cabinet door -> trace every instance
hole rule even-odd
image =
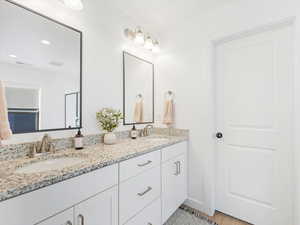
[[[75,207],[75,225],[118,225],[118,191],[117,187],[113,187],[115,188],[110,189],[95,196],[81,203]]]
[[[164,163],[162,167],[162,215],[163,223],[167,221],[167,220],[178,208],[187,198],[187,181],[186,158],[186,154],[183,154]]]
[[[39,225],[73,225],[73,208],[71,208],[56,215],[40,223],[37,224]]]

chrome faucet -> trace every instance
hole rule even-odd
[[[145,136],[143,137],[148,136],[150,135],[150,129],[153,128],[153,125],[149,124],[148,125],[147,124],[143,130],[142,129],[141,136]]]
[[[34,158],[37,153],[47,153],[47,152],[51,153],[55,153],[55,147],[50,136],[47,134],[46,133],[43,137],[41,142],[34,143],[31,148],[29,155],[30,158]]]

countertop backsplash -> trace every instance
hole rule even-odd
[[[29,154],[32,145],[37,142],[24,142],[25,143],[18,144],[4,145],[0,146],[0,161],[16,159],[20,158],[25,157]],[[184,129],[168,128],[154,128],[152,131],[153,134],[164,135],[176,136],[180,136],[184,135],[188,136],[189,131]],[[74,137],[70,137],[66,138],[52,139],[56,151],[72,148],[74,147]],[[98,144],[103,143],[103,139],[104,133],[100,134],[88,135],[84,136],[84,146],[89,146]],[[122,139],[129,138],[130,131],[128,130],[126,131],[120,131],[115,133],[118,139]],[[50,135],[51,137],[51,132]]]

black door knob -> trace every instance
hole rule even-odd
[[[219,133],[216,133],[216,137],[219,139],[223,138],[223,134],[221,132],[217,132]]]

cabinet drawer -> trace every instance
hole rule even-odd
[[[71,208],[52,217],[42,222],[37,224],[38,225],[69,225],[73,224],[73,208]]]
[[[162,152],[162,161],[164,162],[169,160],[179,155],[184,154],[186,153],[187,149],[187,142],[185,141],[165,148],[161,150]]]
[[[120,197],[119,201],[120,207],[120,224],[124,224],[126,222],[153,201],[160,196],[161,192],[160,171],[160,166],[151,169],[147,171],[120,184]]]
[[[161,156],[160,155],[160,151],[156,151],[128,160],[120,163],[120,180],[121,182],[126,180],[131,177],[135,176],[143,172],[160,164],[160,160]]]
[[[161,223],[161,200],[160,198],[156,200],[148,206],[141,212],[136,216],[133,218],[128,222],[124,225],[160,225]]]

